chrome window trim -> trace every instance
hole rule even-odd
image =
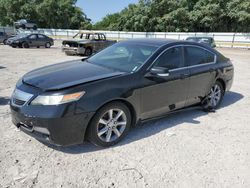
[[[157,56],[153,62],[148,68],[147,70],[149,70],[153,67],[155,63],[160,57],[162,55],[168,50],[172,48],[179,47],[185,47],[189,46],[199,48],[207,51],[213,54],[214,54],[214,61],[212,62],[201,64],[189,66],[186,66],[174,69],[170,69],[169,72],[173,72],[174,71],[186,69],[191,68],[203,66],[215,64],[217,61],[217,55],[213,52],[201,46],[199,46],[188,44],[180,44],[176,45],[169,47],[164,50]],[[185,62],[185,59],[184,60]]]

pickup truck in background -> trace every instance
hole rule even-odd
[[[76,55],[89,56],[117,42],[118,41],[112,40],[107,40],[105,35],[103,33],[87,32],[79,32],[70,40],[64,40],[62,43],[62,51],[65,52],[66,55]]]

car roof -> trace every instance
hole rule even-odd
[[[196,42],[184,40],[171,39],[161,38],[163,39],[158,38],[158,39],[154,38],[152,39],[146,38],[143,38],[139,39],[131,39],[123,41],[121,42],[124,42],[140,44],[152,46],[159,47],[166,45],[176,44],[177,45],[192,45],[201,46],[206,48],[208,47],[204,45]]]
[[[129,39],[125,41],[122,42],[125,42],[134,43],[147,45],[156,46],[160,47],[160,46],[176,42],[180,42],[180,40],[173,39],[157,38],[139,38],[137,39]]]
[[[90,31],[79,31],[78,34],[102,34],[104,33]]]
[[[156,39],[143,38],[139,39],[131,39],[123,41],[120,42],[125,43],[132,43],[145,45],[158,47],[159,48],[168,45],[186,45],[190,45],[204,48],[217,54],[218,52],[214,49],[205,44],[199,43],[192,41],[183,40],[169,39],[161,38],[163,39]]]
[[[214,37],[189,37],[186,39],[212,39]]]

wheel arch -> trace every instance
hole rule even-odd
[[[87,125],[86,130],[84,134],[84,140],[88,139],[87,138],[88,130],[92,120],[96,114],[97,110],[98,111],[105,106],[111,103],[119,102],[122,103],[127,106],[131,114],[131,119],[132,123],[131,125],[132,127],[136,125],[137,119],[137,114],[135,109],[133,105],[128,101],[124,99],[113,99],[113,100],[106,102],[99,107],[88,123],[88,127]]]
[[[226,85],[225,81],[221,78],[218,78],[216,81],[220,82],[222,85],[225,92],[226,90]]]
[[[83,48],[87,49],[91,49],[93,52],[93,47],[89,45],[88,45]]]

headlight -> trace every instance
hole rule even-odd
[[[31,105],[57,105],[71,102],[79,100],[85,93],[83,90],[82,92],[72,93],[73,94],[59,95],[50,95],[44,96],[46,95],[40,95],[35,98],[31,103]]]

